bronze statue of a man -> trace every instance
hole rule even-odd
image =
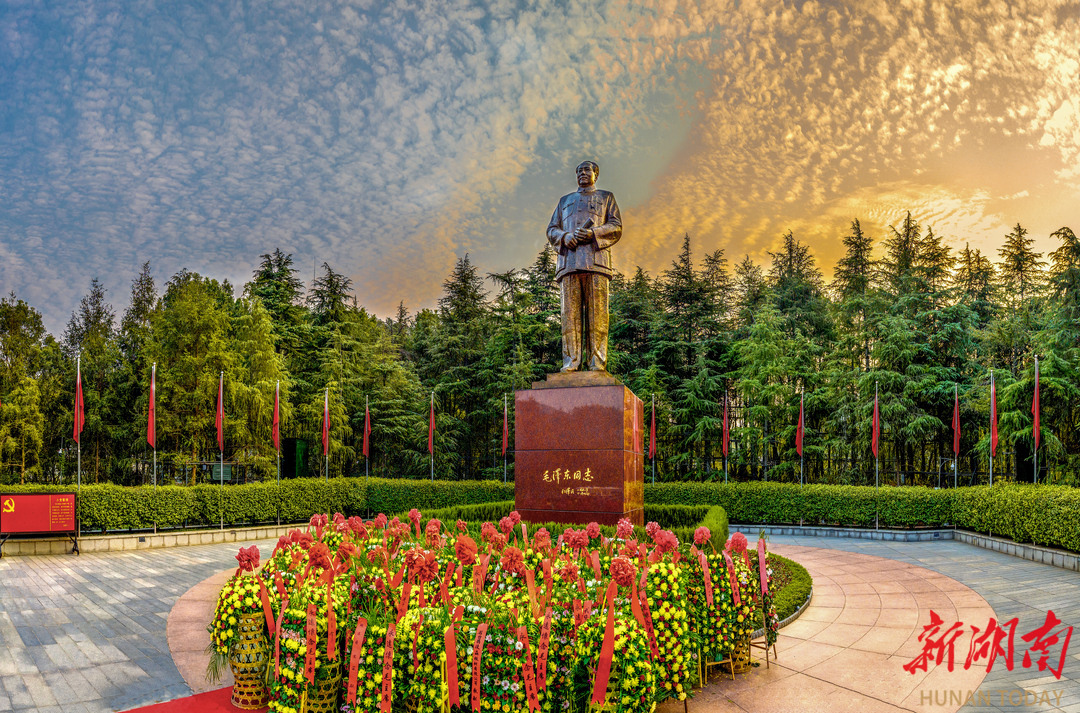
[[[560,199],[547,228],[548,241],[558,250],[556,280],[560,283],[563,356],[562,372],[576,371],[584,365],[592,371],[606,371],[608,327],[609,323],[608,288],[612,273],[610,247],[621,238],[622,221],[614,195],[610,192],[596,189],[595,182],[599,172],[598,165],[592,161],[584,161],[576,167],[578,190]]]

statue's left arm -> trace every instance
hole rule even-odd
[[[605,222],[601,225],[593,227],[593,235],[598,249],[605,249],[615,244],[620,239],[623,227],[619,209],[613,194],[609,193],[606,200]]]

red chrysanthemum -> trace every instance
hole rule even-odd
[[[636,572],[636,568],[633,563],[629,558],[622,556],[617,556],[612,561],[609,570],[613,580],[621,587],[630,587],[633,583]]]
[[[616,529],[616,538],[627,540],[633,536],[633,525],[629,519],[624,517],[618,521]]]
[[[499,529],[504,536],[508,537],[513,529],[514,523],[512,519],[508,516],[499,519]]]
[[[536,549],[544,551],[550,550],[551,546],[551,536],[547,529],[542,527],[533,535],[533,544]]]
[[[705,526],[699,526],[694,533],[694,541],[695,545],[700,546],[707,542],[711,539],[711,532],[709,528]]]
[[[468,533],[468,526],[466,522],[462,520],[458,519],[456,522],[456,527],[460,533]]]
[[[594,522],[590,522],[587,526],[586,533],[590,540],[598,538],[600,535],[600,527],[598,523]]]
[[[381,529],[386,527],[388,520],[385,514],[380,512],[376,517],[374,521],[375,526]]]
[[[473,539],[466,535],[462,535],[457,538],[455,545],[455,553],[458,560],[465,566],[470,566],[475,563],[478,549],[477,545]]]
[[[651,538],[655,539],[656,533],[660,531],[661,528],[657,522],[648,522],[645,528],[647,535]]]
[[[499,563],[503,571],[518,575],[524,575],[525,568],[524,565],[524,556],[521,550],[516,547],[511,546],[505,548]]]
[[[236,558],[238,562],[240,571],[253,572],[259,565],[260,559],[260,553],[257,546],[253,545],[247,548],[240,548]]]
[[[509,517],[512,523],[515,527],[520,523],[522,519],[520,514],[517,510],[510,512]]]
[[[743,533],[737,532],[730,537],[726,547],[736,554],[739,554],[746,551],[748,545],[746,536]]]

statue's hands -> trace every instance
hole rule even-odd
[[[568,249],[573,249],[577,247],[578,242],[574,235],[574,234],[567,232],[563,234],[563,245]]]
[[[575,244],[584,244],[594,240],[594,232],[592,228],[579,228],[575,230]]]

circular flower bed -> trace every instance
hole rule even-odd
[[[761,582],[769,583],[748,555],[745,537],[736,534],[721,553],[711,548],[709,531],[695,533],[696,544],[680,543],[674,534],[650,522],[647,542],[636,542],[629,522],[621,522],[615,538],[605,539],[595,525],[566,531],[556,542],[542,528],[531,535],[515,512],[472,533],[463,521],[448,527],[413,510],[406,522],[381,515],[372,520],[314,515],[308,528],[285,535],[257,575],[258,553],[246,549],[241,570],[223,587],[210,629],[218,654],[228,655],[239,614],[258,612],[265,622],[270,651],[267,674],[271,710],[280,713],[330,709],[344,713],[401,710],[429,713],[454,708],[510,713],[571,711],[591,706],[621,712],[651,711],[659,700],[688,698],[697,680],[697,658],[722,659],[750,632],[753,612],[761,607]]]

